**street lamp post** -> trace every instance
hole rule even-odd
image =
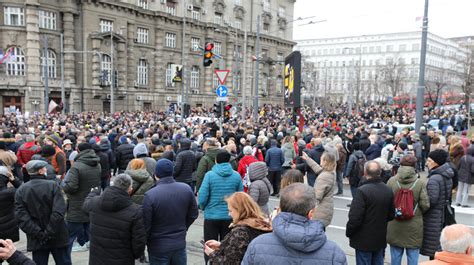
[[[422,38],[421,49],[420,64],[419,77],[417,93],[416,108],[415,130],[418,134],[422,123],[423,115],[424,99],[425,77],[425,72],[426,50],[427,46],[428,24],[428,10],[429,0],[425,0],[424,14],[423,19]]]

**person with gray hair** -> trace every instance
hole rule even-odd
[[[237,171],[240,175],[242,179],[244,188],[244,191],[247,192],[249,187],[250,181],[251,181],[247,173],[250,165],[258,161],[256,157],[252,155],[253,151],[251,146],[248,145],[243,148],[243,152],[244,156],[239,160]]]
[[[380,176],[381,172],[381,167],[376,161],[368,161],[364,166],[364,179],[354,196],[350,207],[349,215],[349,219],[346,226],[346,235],[350,241],[350,246],[356,250],[356,264],[363,264],[382,265],[384,262],[384,251],[386,247],[387,223],[394,219],[393,191],[383,183]]]
[[[90,243],[89,264],[135,264],[135,260],[141,257],[144,252],[147,238],[141,208],[131,200],[130,195],[132,192],[132,178],[127,174],[120,174],[111,179],[111,186],[106,189],[100,194],[100,188],[92,189],[85,201],[82,209],[90,215],[90,228],[91,236]]]
[[[325,232],[324,225],[319,221],[315,220],[311,220],[315,213],[316,201],[316,196],[313,188],[306,184],[302,183],[294,183],[281,190],[280,197],[280,211],[272,222],[273,232],[261,235],[253,240],[248,247],[242,262],[243,265],[252,264],[270,264],[274,265],[283,264],[300,264],[304,263],[325,264],[336,264],[340,265],[347,264],[346,255],[337,244],[327,239]]]
[[[450,226],[446,226],[442,231],[440,239],[442,250],[441,252],[436,252],[434,260],[428,261],[420,264],[425,265],[450,264],[474,264],[474,258],[473,254],[474,244],[474,235],[472,230],[468,226],[461,224],[455,224]]]

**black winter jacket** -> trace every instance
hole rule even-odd
[[[108,153],[104,151],[102,151],[98,145],[94,145],[94,150],[97,156],[100,160],[99,162],[101,167],[101,179],[106,179],[110,178],[111,162],[110,162]]]
[[[14,206],[15,198],[15,193],[16,189],[21,185],[21,182],[17,179],[12,183],[15,188],[0,187],[0,239],[10,239],[14,242],[19,241],[19,229],[17,224],[15,220],[15,204]]]
[[[449,196],[453,184],[452,179],[454,175],[454,171],[448,162],[430,171],[429,173],[427,185],[427,190],[430,201],[430,207],[428,211],[424,213],[423,218],[424,227],[423,228],[423,242],[422,247],[420,250],[420,254],[427,256],[433,257],[436,251],[441,251],[440,241],[440,237],[444,221],[444,210],[446,203],[446,189],[447,189]],[[445,180],[446,182],[446,188],[445,187]]]
[[[193,151],[189,150],[191,145],[190,141],[186,139],[181,141],[181,149],[178,153],[176,157],[176,161],[174,169],[174,177],[177,182],[181,182],[188,183],[192,182],[192,176],[193,172],[197,169],[197,164],[195,155]]]
[[[320,164],[321,157],[324,152],[324,148],[323,145],[318,145],[309,150],[308,156],[317,163]],[[316,174],[306,163],[306,168],[305,168],[308,175],[315,176]]]
[[[367,180],[359,187],[355,196],[352,201],[349,213],[349,219],[346,228],[346,235],[350,240],[350,246],[357,250],[368,251],[376,251],[386,248],[386,243],[387,225],[394,217],[393,194],[392,190],[382,182],[381,178],[376,178]]]
[[[135,146],[131,144],[122,144],[117,147],[116,152],[116,161],[117,169],[122,172],[125,171],[129,163],[133,158],[134,160],[133,150]]]
[[[114,186],[110,186],[99,196],[98,192],[91,192],[86,199],[82,209],[90,215],[90,223],[91,235],[89,261],[89,265],[100,264],[129,265],[135,264],[135,259],[139,258],[143,253],[146,243],[146,236],[141,208],[133,202],[126,192]]]
[[[22,231],[26,233],[27,237],[27,250],[30,251],[42,250],[54,248],[62,248],[68,246],[68,231],[64,219],[66,210],[66,206],[63,195],[59,186],[55,181],[44,179],[44,176],[36,175],[30,175],[31,180],[19,187],[15,195],[15,217]]]
[[[474,145],[470,145],[467,151],[467,154],[462,157],[460,161],[458,173],[458,180],[465,183],[470,184],[474,184]]]

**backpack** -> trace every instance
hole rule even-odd
[[[412,186],[408,189],[401,188],[400,184],[397,180],[397,184],[399,189],[395,194],[394,200],[395,214],[395,219],[400,221],[412,219],[414,217],[418,204],[414,205],[414,198],[413,189],[418,181],[418,178]]]
[[[366,158],[364,157],[360,157],[359,159],[358,157],[352,168],[350,173],[349,182],[351,186],[359,186],[359,184],[360,180],[364,173],[364,166],[366,162]]]

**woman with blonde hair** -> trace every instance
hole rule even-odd
[[[209,256],[209,260],[210,264],[240,265],[248,246],[253,239],[261,234],[271,232],[272,230],[271,225],[265,218],[259,207],[247,193],[243,192],[236,192],[226,199],[227,205],[228,203],[229,214],[232,218],[231,230],[224,238],[221,242],[214,240],[209,240],[205,242],[204,249],[205,253]]]
[[[132,187],[133,189],[131,195],[131,200],[138,204],[143,205],[144,195],[154,184],[153,178],[150,175],[146,169],[145,161],[141,159],[134,159],[130,161],[130,168],[124,173],[130,175],[133,181]]]
[[[315,212],[313,219],[321,221],[326,228],[330,224],[333,216],[334,206],[333,199],[333,195],[335,190],[336,180],[336,172],[335,172],[337,163],[334,155],[326,151],[321,155],[321,165],[319,165],[304,152],[302,157],[316,174],[318,174],[318,177],[314,186],[316,194],[316,207]]]

